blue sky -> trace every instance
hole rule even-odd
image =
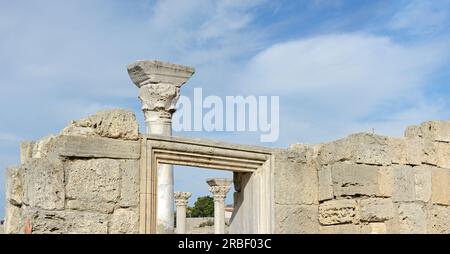
[[[19,163],[19,141],[37,139],[52,133],[57,133],[73,119],[78,119],[102,109],[116,107],[127,108],[134,111],[142,124],[143,119],[136,88],[131,82],[126,71],[126,65],[139,59],[158,59],[196,67],[196,73],[182,89],[183,95],[192,96],[194,87],[202,87],[204,95],[280,95],[280,137],[278,142],[260,145],[284,147],[292,143],[314,143],[330,141],[345,136],[350,133],[375,130],[378,134],[400,136],[406,126],[427,120],[449,118],[450,72],[450,0],[419,1],[325,0],[295,1],[244,1],[173,0],[161,1],[139,0],[134,1],[104,0],[53,1],[49,0],[10,1],[0,0],[0,186],[3,190],[3,168]],[[176,168],[176,189],[193,191],[196,196],[208,193],[204,179],[218,173],[182,168]],[[260,144],[258,133],[184,132],[175,135],[204,137],[238,143]],[[3,191],[0,195],[0,217],[3,216]]]

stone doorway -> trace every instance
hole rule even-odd
[[[273,151],[266,148],[252,146],[229,144],[201,139],[193,139],[155,135],[148,135],[141,138],[140,175],[140,199],[139,232],[146,234],[155,234],[157,230],[157,173],[158,165],[163,164],[187,166],[212,169],[233,171],[235,191],[234,197],[235,203],[235,212],[230,223],[230,233],[273,233],[273,225],[274,221],[273,210],[272,162],[271,157]]]

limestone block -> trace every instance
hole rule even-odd
[[[108,226],[109,222],[108,220],[108,216],[104,214],[87,212],[80,212],[76,213],[72,212],[68,213],[68,217],[67,221],[68,225],[68,233],[79,234],[108,234]]]
[[[319,188],[319,194],[318,192],[319,197],[319,201],[321,201],[333,199],[334,195],[333,194],[333,186],[331,174],[331,168],[327,166],[322,168],[318,170]]]
[[[320,234],[367,234],[371,232],[371,228],[367,225],[361,224],[357,225],[353,224],[341,224],[339,225],[332,225],[320,226]]]
[[[379,169],[378,174],[378,179],[379,193],[381,197],[390,197],[394,194],[395,174],[393,168],[389,167],[383,167]]]
[[[42,158],[53,159],[57,160],[58,158],[58,153],[59,137],[52,135],[45,137],[38,141],[34,142],[31,143],[32,147],[31,156],[33,158]]]
[[[394,201],[415,201],[415,171],[413,167],[407,166],[395,166],[393,168],[395,176],[395,181],[393,197],[392,197]]]
[[[53,211],[37,210],[29,207],[25,207],[23,212],[23,216],[24,220],[28,219],[32,227],[32,234],[58,234],[67,233],[68,229],[66,223],[67,219],[65,215],[66,211]]]
[[[320,224],[325,225],[330,225],[339,224],[350,223],[354,220],[356,216],[357,204],[355,200],[347,199],[341,200],[335,200],[327,201],[319,205],[319,220]]]
[[[34,208],[40,208],[50,210],[59,210],[64,208],[65,191],[64,188],[64,173],[62,161],[47,160],[45,157],[40,159],[32,159],[24,165],[23,176],[23,182],[24,200],[22,202]]]
[[[423,137],[423,135],[422,130],[420,125],[412,125],[407,127],[404,133],[404,137],[409,138],[419,138]]]
[[[379,198],[370,198],[366,199],[362,199],[360,202],[360,221],[377,222],[382,222],[388,220],[392,218],[394,213],[394,206],[391,200],[387,199]]]
[[[431,199],[434,204],[438,204],[449,205],[450,203],[450,184],[449,169],[434,168],[432,172],[432,195]]]
[[[96,208],[94,210],[104,211],[104,209],[110,209],[110,204],[118,202],[120,191],[120,161],[111,159],[91,159],[87,160],[78,160],[68,161],[66,167],[66,174],[67,178],[66,183],[66,195],[68,200],[76,200],[79,202],[71,205],[80,204],[79,210],[83,210],[86,207]],[[92,203],[97,203],[97,208],[91,206]],[[71,208],[76,208],[72,206]]]
[[[318,233],[319,228],[318,215],[318,205],[276,205],[275,210],[275,217],[276,232],[283,234],[311,234]]]
[[[426,213],[423,206],[417,203],[401,203],[398,208],[399,224],[399,233],[414,234],[422,234],[427,232],[427,228]]]
[[[389,138],[377,135],[365,133],[359,133],[351,135],[344,139],[338,140],[334,142],[322,145],[318,153],[318,162],[322,165],[326,165],[342,161],[351,161],[357,163],[375,165],[390,165],[392,161]]]
[[[427,164],[434,165],[444,168],[450,168],[450,144],[448,143],[436,142],[426,142],[425,140],[424,145],[424,152],[426,156],[425,157],[423,162]]]
[[[412,138],[418,137],[428,139],[432,140],[430,141],[450,142],[450,121],[428,121],[423,123],[418,126],[411,126],[406,129],[405,133],[405,137]]]
[[[5,218],[4,231],[7,234],[18,234],[23,232],[23,226],[22,211],[20,207],[15,205],[13,205],[8,202],[6,202],[5,210],[6,210]]]
[[[415,172],[415,196],[416,200],[420,201],[427,202],[430,200],[432,191],[431,185],[432,175],[432,168],[427,166],[419,166],[421,167],[416,167],[414,168]]]
[[[317,171],[314,165],[297,161],[298,154],[291,154],[290,150],[289,152],[275,155],[275,170],[274,174],[275,182],[275,202],[281,204],[318,204],[318,182]],[[293,159],[288,159],[290,155]]]
[[[73,122],[60,133],[63,135],[86,136],[97,136],[111,138],[130,140],[138,140],[138,124],[135,116],[133,112],[121,109],[112,109],[101,111],[87,118]]]
[[[140,146],[139,141],[134,141],[113,139],[98,137],[65,136],[59,136],[59,155],[65,157],[88,158],[105,158],[128,159],[140,159]]]
[[[64,233],[79,234],[83,233],[98,234],[96,233],[104,234],[108,233],[108,216],[103,214],[97,213],[77,211],[56,211],[34,210],[32,209],[27,211],[25,216],[29,219],[33,229],[32,234],[46,234],[53,233],[60,234]]]
[[[392,161],[390,154],[389,139],[386,137],[372,134],[364,133],[357,134],[351,135],[349,137],[350,144],[349,145],[354,152],[354,161],[357,163],[369,164],[378,165],[390,165]]]
[[[20,161],[22,164],[32,158],[33,154],[33,147],[35,146],[35,142],[33,141],[22,141],[20,144]]]
[[[23,189],[22,168],[20,167],[11,167],[6,169],[5,187],[6,193],[6,200],[13,205],[21,206],[23,199]]]
[[[411,165],[421,165],[426,159],[424,151],[424,140],[420,138],[406,138],[408,139],[400,138],[390,138],[390,149],[392,157],[392,162],[396,164]]]
[[[124,160],[120,162],[121,178],[121,191],[119,205],[122,207],[138,206],[139,202],[139,161],[137,160]]]
[[[371,230],[370,233],[373,234],[385,234],[387,233],[386,224],[384,223],[370,223],[369,225]]]
[[[139,209],[136,208],[132,209],[119,209],[115,210],[111,217],[111,221],[110,228],[109,232],[113,234],[122,234],[126,233],[130,234],[134,234],[138,233],[139,229],[139,221],[138,210]]]
[[[365,195],[369,196],[378,195],[379,190],[378,181],[378,166],[361,165],[342,163],[337,163],[332,166],[333,192],[335,196],[344,196]]]
[[[427,221],[428,223],[427,230],[428,228],[428,233],[435,234],[450,234],[450,207],[446,206],[436,205],[434,205],[429,209],[428,213],[428,217]]]
[[[70,199],[66,201],[66,208],[68,209],[82,211],[95,211],[103,213],[108,214],[112,213],[115,207],[115,203],[100,202],[96,201],[82,200],[70,200]]]
[[[302,144],[293,144],[287,149],[275,149],[273,152],[274,156],[277,161],[286,161],[294,163],[306,163],[310,162],[312,157],[313,151],[312,147]]]

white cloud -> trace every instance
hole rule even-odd
[[[435,33],[443,29],[448,29],[448,25],[450,21],[450,1],[446,0],[435,0],[431,1],[427,0],[416,0],[408,2],[407,6],[395,14],[392,19],[390,25],[393,30],[404,30],[417,35]]]
[[[358,33],[321,36],[287,42],[275,45],[263,51],[254,57],[238,76],[236,80],[240,91],[245,90],[245,92],[281,96],[281,133],[292,141],[297,137],[303,140],[315,142],[347,134],[351,131],[366,130],[370,125],[391,124],[389,120],[417,107],[422,98],[422,92],[430,76],[449,59],[448,50],[449,46],[443,43],[431,43],[427,45],[405,46],[395,43],[388,38]],[[373,115],[385,115],[385,121],[370,120]],[[426,110],[420,108],[414,113],[424,113],[418,119],[433,116],[425,114]],[[424,108],[431,108],[425,104]]]

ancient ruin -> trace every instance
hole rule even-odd
[[[234,198],[234,209],[229,229],[231,233],[450,233],[450,121],[431,121],[407,128],[404,137],[388,137],[365,133],[354,134],[333,142],[315,145],[295,144],[286,149],[241,145],[203,139],[171,137],[171,116],[174,111],[180,88],[194,72],[192,68],[156,61],[139,61],[128,68],[131,79],[138,87],[147,126],[147,134],[140,133],[134,112],[118,109],[102,111],[82,120],[74,121],[59,134],[36,141],[24,141],[21,145],[21,164],[6,170],[6,233],[23,233],[28,220],[31,233],[174,233],[173,212],[177,203],[177,211],[182,219],[188,194],[173,192],[173,175],[171,165],[183,165],[232,171],[234,188],[230,193]],[[223,214],[223,194],[227,192],[229,183],[212,180],[210,184],[216,200],[216,212]],[[216,232],[223,233],[221,217],[216,215]],[[181,220],[176,232],[185,233],[185,226]]]

